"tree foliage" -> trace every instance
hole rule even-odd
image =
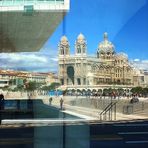
[[[131,89],[132,94],[146,96],[148,96],[148,87],[143,88],[141,87],[135,87]]]
[[[42,83],[38,83],[35,81],[31,81],[27,83],[26,82],[25,89],[28,91],[34,91],[40,88],[41,84]]]
[[[60,85],[60,83],[53,82],[55,83],[50,83],[52,84],[48,86],[44,86],[43,85],[42,90],[48,91],[52,90],[56,90]]]

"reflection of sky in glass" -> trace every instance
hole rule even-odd
[[[17,101],[5,101],[5,109],[16,109],[17,107]]]
[[[74,52],[74,43],[79,33],[82,32],[85,36],[87,40],[88,44],[88,52],[92,54],[97,52],[96,51],[98,44],[103,38],[103,33],[108,32],[110,40],[114,43],[116,47],[116,51],[124,51],[128,54],[130,58],[135,58],[146,59],[147,57],[145,53],[148,45],[147,38],[148,40],[148,28],[147,30],[148,22],[147,18],[148,14],[148,6],[147,4],[148,0],[109,0],[97,0],[92,2],[92,0],[87,0],[87,2],[84,0],[79,1],[71,0],[71,8],[65,19],[65,22],[59,26],[59,27],[53,35],[49,40],[45,46],[53,46],[57,49],[57,43],[63,33],[66,34],[70,42],[72,52]],[[64,29],[64,33],[63,32]]]

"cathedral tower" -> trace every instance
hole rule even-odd
[[[70,46],[68,40],[66,36],[62,36],[58,46],[59,54],[59,56],[63,57],[63,58],[70,55]]]
[[[86,56],[87,49],[87,45],[84,35],[80,33],[77,38],[77,39],[75,43],[75,55],[82,56]]]

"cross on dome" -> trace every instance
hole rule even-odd
[[[106,31],[104,34],[104,41],[108,40],[108,33]]]

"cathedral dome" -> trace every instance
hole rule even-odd
[[[117,58],[118,57],[121,59],[128,59],[128,55],[122,52],[121,52],[117,54]]]
[[[98,51],[98,52],[109,53],[107,52],[112,53],[114,52],[114,45],[109,41],[108,40],[108,35],[105,31],[104,36],[104,41],[103,41],[99,44]]]
[[[62,36],[60,42],[65,45],[66,44],[68,44],[68,40],[66,36]]]
[[[85,38],[83,34],[81,33],[80,33],[77,38],[77,41],[80,42],[85,41]]]

